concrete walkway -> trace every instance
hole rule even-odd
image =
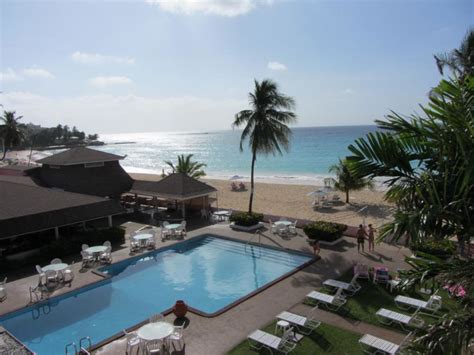
[[[346,237],[336,247],[321,247],[321,260],[298,272],[215,318],[207,318],[188,313],[189,324],[185,330],[186,350],[188,354],[202,354],[210,355],[224,354],[242,341],[254,330],[262,327],[274,320],[277,314],[285,310],[293,310],[297,313],[306,314],[310,307],[300,304],[307,293],[321,286],[322,281],[328,278],[337,278],[348,270],[357,262],[363,262],[370,265],[384,265],[391,270],[408,267],[404,262],[405,256],[410,254],[407,249],[386,245],[378,245],[376,253],[358,254],[355,239]],[[321,321],[360,333],[369,332],[397,343],[403,338],[403,334],[361,323],[356,324],[333,313],[321,311]],[[37,274],[8,284],[9,299],[0,305],[1,309],[0,313],[27,305],[29,296],[25,296],[28,286],[36,282]],[[312,251],[300,229],[298,235],[288,240],[272,235],[267,231],[261,239],[262,244],[270,245],[308,252]],[[187,239],[207,233],[212,233],[247,241],[253,235],[246,233],[232,231],[228,226],[218,224],[188,232]],[[98,350],[96,354],[125,354],[125,344],[123,339],[112,342]],[[73,285],[73,289],[100,279],[89,271],[85,273],[77,273]],[[113,256],[114,262],[129,257],[128,245],[123,245],[121,249],[114,251]],[[135,223],[126,223],[127,233],[141,226]],[[163,243],[159,242],[158,248],[174,242]],[[174,322],[174,315],[168,315],[167,319]],[[69,290],[68,288],[54,293],[56,295]],[[90,335],[94,343],[94,334]],[[77,263],[73,268],[78,268]]]

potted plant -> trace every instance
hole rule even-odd
[[[313,245],[315,241],[319,241],[320,244],[331,245],[337,244],[341,240],[343,233],[347,228],[347,226],[342,224],[322,221],[319,221],[307,224],[303,229],[305,233],[308,238],[308,244]]]
[[[230,220],[231,224],[231,228],[243,231],[253,231],[262,227],[261,221],[263,220],[263,214],[254,212],[250,213],[246,212],[238,212],[231,215]]]

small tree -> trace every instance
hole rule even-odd
[[[190,154],[188,155],[178,155],[178,164],[174,165],[172,161],[165,161],[165,163],[171,167],[173,173],[184,173],[194,178],[198,179],[206,175],[206,174],[202,168],[206,167],[207,165],[203,163],[196,162],[191,160],[194,154]]]
[[[1,160],[4,160],[6,155],[7,150],[15,146],[19,145],[24,138],[24,135],[22,129],[24,125],[18,122],[23,116],[15,117],[15,111],[4,111],[4,116],[0,118],[0,122],[4,123],[0,127],[0,137],[3,141],[4,145],[3,155]]]
[[[349,204],[349,193],[351,190],[355,191],[360,190],[367,187],[372,188],[373,185],[371,180],[364,178],[356,176],[351,170],[349,161],[345,160],[339,160],[339,164],[330,167],[329,171],[336,174],[336,179],[335,188],[346,193],[346,198],[345,202]]]

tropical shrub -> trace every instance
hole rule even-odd
[[[243,226],[247,227],[256,225],[257,224],[263,220],[263,214],[259,213],[238,212],[231,215],[230,220],[232,223],[233,221],[235,225]]]
[[[347,228],[347,226],[342,224],[328,222],[322,221],[318,221],[305,225],[303,229],[308,238],[312,240],[316,240],[320,241],[331,242],[336,240],[342,237],[343,233]]]
[[[432,240],[427,240],[427,241],[413,245],[411,249],[414,251],[415,255],[418,253],[423,253],[435,256],[442,259],[447,258],[453,255],[456,249],[454,243],[448,240],[438,240],[440,241]]]

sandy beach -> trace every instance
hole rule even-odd
[[[389,220],[393,206],[384,200],[384,193],[380,191],[374,191],[367,189],[350,193],[350,204],[343,203],[345,196],[342,192],[334,192],[341,197],[341,202],[329,209],[313,210],[311,205],[313,198],[306,195],[316,189],[312,185],[279,184],[259,182],[255,184],[254,211],[268,214],[285,216],[299,219],[320,220],[337,222],[355,226],[365,221],[367,224],[371,223],[378,227]],[[229,181],[210,179],[203,179],[203,181],[218,189],[218,207],[236,210],[248,210],[249,191],[231,191]],[[160,179],[159,175],[131,173],[132,177],[136,179],[155,181]],[[357,211],[366,206],[365,213]]]

